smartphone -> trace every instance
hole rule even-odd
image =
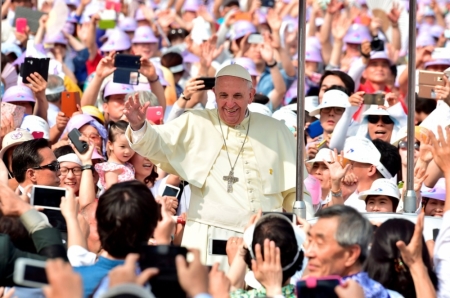
[[[264,37],[260,34],[251,34],[248,38],[248,43],[251,44],[263,44],[264,42]]]
[[[158,268],[160,273],[149,280],[152,292],[156,297],[186,297],[186,294],[179,284],[176,270],[175,259],[177,255],[187,256],[187,250],[185,247],[169,246],[143,246],[140,251],[139,265],[141,270],[145,270],[147,268]]]
[[[79,139],[82,135],[78,129],[76,128],[73,129],[73,130],[69,132],[68,137],[72,144],[74,144],[75,147],[77,151],[81,154],[85,153],[89,148],[89,145],[84,141],[80,141]]]
[[[78,111],[77,105],[81,104],[80,103],[80,96],[79,92],[71,92],[63,91],[61,94],[61,110],[65,115],[66,117],[71,118],[73,114],[74,113]]]
[[[234,16],[234,20],[236,21],[240,21],[242,20],[252,22],[252,17],[251,13],[245,12],[236,12]]]
[[[166,186],[163,192],[162,196],[165,196],[178,197],[180,190],[180,189],[181,188],[170,185],[166,185]]]
[[[429,85],[434,86],[438,85],[443,86],[445,85],[444,76],[445,74],[442,72],[435,72],[431,71],[419,70],[419,76],[418,80],[419,82],[419,86],[424,85]]]
[[[273,0],[262,0],[261,2],[261,6],[264,7],[273,8],[275,5],[275,1]]]
[[[297,292],[297,297],[308,298],[338,298],[338,297],[334,290],[336,286],[340,285],[342,279],[338,276],[329,276],[322,278],[315,278],[313,277],[297,282],[296,286]]]
[[[162,106],[158,106],[154,107],[149,107],[147,110],[146,115],[146,119],[152,122],[157,125],[163,124],[162,123],[162,121],[164,117],[163,113],[163,109]]]
[[[209,247],[208,251],[209,255],[227,255],[226,250],[227,240],[221,240],[213,239],[209,239]]]
[[[26,84],[28,84],[29,83],[27,79],[28,75],[29,77],[31,73],[38,72],[46,82],[48,78],[48,74],[50,58],[40,58],[26,57],[20,68],[20,73],[22,77],[22,82]]]
[[[366,105],[379,105],[384,106],[385,102],[385,95],[382,93],[377,93],[373,94],[364,94],[363,99],[363,103]]]
[[[18,33],[25,34],[27,25],[27,19],[25,18],[17,18],[16,21],[16,30]]]
[[[277,214],[282,215],[289,219],[292,223],[296,224],[297,223],[297,219],[295,214],[294,213],[284,212],[262,212],[262,214],[263,216],[269,214]]]
[[[124,54],[117,54],[115,57],[114,64],[115,69],[113,76],[113,82],[117,83],[135,85],[139,85],[139,71],[141,64],[140,60],[141,56]]]
[[[36,206],[44,207],[44,209],[60,210],[61,198],[66,195],[67,189],[58,187],[42,186],[34,185],[31,192],[30,204]]]
[[[118,54],[116,54],[114,58],[114,67],[119,68],[121,68],[139,70],[141,63],[140,61],[141,57],[140,55]]]
[[[419,89],[418,96],[422,98],[429,99],[437,99],[436,93],[435,90],[435,86],[425,85],[419,85]]]
[[[23,286],[27,287],[40,288],[49,285],[47,278],[45,267],[46,262],[44,261],[25,258],[18,258],[15,263],[14,268],[13,279],[14,283]]]
[[[215,77],[200,77],[195,80],[200,80],[204,81],[204,83],[205,87],[198,89],[199,91],[204,90],[211,90],[215,85]]]
[[[320,120],[316,120],[310,124],[306,131],[311,138],[315,138],[323,134],[323,129],[321,125]]]
[[[382,40],[378,38],[374,38],[370,43],[371,49],[371,51],[379,52],[380,51],[384,51],[384,44],[383,40]]]

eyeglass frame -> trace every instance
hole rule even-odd
[[[49,164],[40,166],[32,167],[32,169],[37,170],[41,170],[48,169],[53,172],[57,172],[60,171],[60,162],[56,160]],[[53,168],[55,169],[52,169]]]
[[[82,167],[75,167],[71,168],[67,167],[60,167],[60,176],[66,176],[70,173],[68,172],[72,172],[73,175],[78,177],[82,175]],[[74,169],[78,169],[80,170],[79,174],[76,174],[74,171]],[[65,174],[64,175],[62,169],[67,169],[67,173]]]
[[[398,149],[403,150],[407,150],[408,146],[408,142],[406,141],[400,141],[398,144]],[[421,145],[420,141],[415,141],[414,144],[414,148],[416,151],[420,151],[420,147]]]

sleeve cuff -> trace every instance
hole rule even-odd
[[[43,213],[39,212],[35,209],[30,209],[30,210],[20,216],[20,219],[23,224],[29,233],[32,234],[37,231],[41,230],[45,228],[50,228],[52,227],[49,223],[48,219]]]
[[[147,129],[147,122],[144,122],[144,124],[139,130],[135,131],[133,129],[132,130],[130,125],[130,128],[131,132],[132,142],[135,143],[139,142],[145,134],[145,133]]]

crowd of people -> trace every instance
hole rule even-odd
[[[416,12],[409,12],[409,1],[329,0],[306,0],[306,24],[298,24],[300,0],[37,0],[3,0],[1,11],[0,247],[0,297],[193,297],[197,298],[310,297],[450,297],[450,260],[447,249],[450,239],[450,160],[450,2],[443,0],[419,0]],[[40,280],[44,287],[32,287],[18,280],[18,262],[23,258],[45,261],[46,279],[32,274],[23,278]],[[61,187],[66,194],[55,207],[36,203],[38,187]],[[417,13],[414,74],[408,73],[408,13]],[[414,185],[408,188],[407,147],[414,141]],[[415,101],[414,137],[407,134],[409,101]],[[299,195],[306,205],[306,219],[293,216],[293,206]],[[304,194],[296,194],[297,166],[304,170]],[[298,57],[299,31],[305,31],[305,57]],[[432,236],[423,231],[431,219],[440,226]],[[416,75],[416,94],[409,94],[408,78]],[[410,210],[407,188],[415,191],[414,211]],[[304,142],[304,155],[298,160],[297,143]],[[377,212],[386,215],[382,221],[368,219]],[[298,68],[305,70],[305,81],[298,82]],[[297,115],[297,104],[305,105],[305,115]],[[304,122],[304,131],[297,131],[298,120]],[[304,84],[305,95],[298,92],[298,86]]]

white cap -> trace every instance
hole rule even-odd
[[[231,76],[241,78],[246,80],[252,82],[252,79],[249,73],[243,66],[236,64],[231,64],[229,65],[224,67],[220,70],[217,72],[216,77],[217,78],[224,76]]]
[[[312,159],[305,162],[309,163],[324,162],[324,160],[327,162],[332,162],[331,155],[332,157],[333,150],[327,148],[323,148],[319,150],[314,159]]]
[[[61,163],[62,162],[72,162],[77,164],[81,166],[82,166],[82,163],[78,156],[74,153],[68,153],[70,154],[63,155],[56,159]]]
[[[363,113],[364,116],[369,115],[377,115],[384,116],[382,115],[390,116],[390,113],[385,109],[384,108],[377,105],[371,105],[368,110]]]
[[[272,117],[284,123],[288,128],[292,129],[297,126],[297,114],[293,111],[285,108],[281,108],[273,113]]]
[[[270,117],[272,114],[271,110],[265,105],[258,103],[252,103],[248,105],[248,108],[251,112],[258,113],[265,115]]]
[[[49,136],[50,128],[47,122],[42,118],[38,116],[32,115],[28,115],[26,116],[25,116],[20,127],[21,129],[25,129],[28,130],[35,139],[42,138],[49,139]]]
[[[322,103],[319,105],[308,114],[311,116],[315,116],[319,114],[320,114],[320,110],[324,108],[335,107],[348,108],[350,105],[348,100],[349,96],[345,93],[344,92],[339,90],[334,89],[328,91],[324,93]]]
[[[381,174],[386,178],[390,179],[393,177],[385,167],[380,161],[381,157],[381,154],[372,142],[372,141],[366,138],[353,136],[347,138],[344,148],[344,158],[356,162],[374,165]]]
[[[390,180],[388,179],[382,178],[374,181],[370,189],[366,191],[361,192],[358,196],[360,200],[365,200],[367,197],[372,195],[375,196],[383,195],[388,196],[394,198],[398,200],[400,199],[400,193],[398,188],[397,185]]]

